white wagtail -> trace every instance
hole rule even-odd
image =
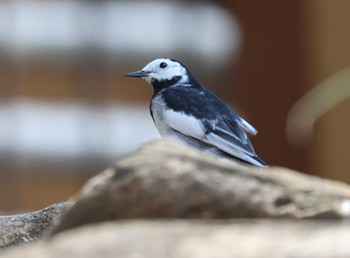
[[[146,65],[142,70],[134,72],[127,73],[126,76],[131,77],[139,77],[144,79],[153,86],[154,92],[150,106],[151,115],[158,130],[161,136],[169,136],[203,151],[208,152],[221,157],[237,159],[246,163],[260,167],[267,167],[267,164],[256,155],[251,143],[246,134],[245,131],[253,135],[257,135],[257,130],[246,121],[229,108],[222,100],[203,87],[193,76],[189,70],[181,62],[171,59],[161,58],[153,61]]]

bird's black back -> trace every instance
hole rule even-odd
[[[190,87],[174,86],[176,87],[171,87],[159,93],[164,100],[168,107],[177,112],[181,112],[187,115],[195,116],[196,118],[212,120],[216,119],[218,115],[222,118],[229,118],[235,115],[225,103],[220,99],[209,91],[202,87]]]

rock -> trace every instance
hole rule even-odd
[[[225,160],[216,158],[205,154],[174,141],[163,139],[150,143],[131,155],[120,160],[112,167],[91,179],[73,199],[71,204],[54,230],[53,234],[88,223],[120,219],[145,218],[259,218],[321,218],[336,219],[350,217],[350,188],[346,184],[303,174],[283,168],[273,167],[268,169],[250,168],[243,168]]]
[[[45,231],[51,230],[57,222],[58,217],[62,212],[65,206],[65,203],[57,203],[39,211],[23,214],[8,216],[0,216],[0,250],[8,247],[20,245],[37,240],[37,239],[41,238]]]
[[[295,171],[277,167],[262,169],[237,165],[229,161],[210,156],[171,140],[161,139],[148,144],[136,152],[119,160],[116,164],[93,178],[66,204],[57,204],[41,211],[20,215],[0,217],[0,245],[8,247],[33,241],[42,237],[44,231],[52,228],[58,215],[65,209],[56,227],[42,240],[17,250],[11,250],[3,253],[4,257],[66,257],[203,257],[350,257],[347,242],[350,236],[350,226],[341,219],[348,219],[350,215],[350,187],[346,184],[303,174]]]
[[[308,258],[313,257],[321,258],[336,257],[350,257],[350,250],[348,242],[350,238],[350,225],[335,221],[321,220],[317,221],[303,220],[269,220],[243,219],[241,220],[192,220],[122,221],[91,225],[63,232],[49,240],[40,242],[5,253],[3,257],[12,258],[96,258],[100,257],[109,258],[132,258],[136,257],[151,258],[162,258],[166,257],[173,258],[189,257],[194,258],[217,258],[238,257],[242,258],[267,257],[271,258],[288,257]]]

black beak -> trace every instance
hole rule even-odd
[[[125,74],[125,76],[130,77],[145,77],[151,73],[148,71],[141,71],[143,70],[139,71],[132,72]]]

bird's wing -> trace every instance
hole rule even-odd
[[[180,133],[216,147],[224,152],[258,166],[265,166],[264,162],[259,159],[255,153],[253,148],[247,136],[244,131],[253,135],[257,134],[257,130],[233,111],[220,99],[203,88],[184,87],[180,87],[175,90],[164,91],[162,95],[168,107],[162,115],[167,125]]]
[[[243,160],[258,166],[265,166],[259,160],[247,136],[243,131],[237,123],[235,127],[232,126],[232,122],[229,128],[226,123],[223,122],[216,125],[215,129],[209,132],[205,136],[205,142],[215,146],[223,151]]]
[[[247,136],[236,121],[225,120],[221,121],[215,120],[206,120],[198,119],[193,116],[180,112],[176,112],[170,109],[169,109],[164,112],[165,123],[173,129],[187,136],[189,136],[214,146],[231,155],[256,165],[262,165],[253,158],[256,157],[254,150]]]

